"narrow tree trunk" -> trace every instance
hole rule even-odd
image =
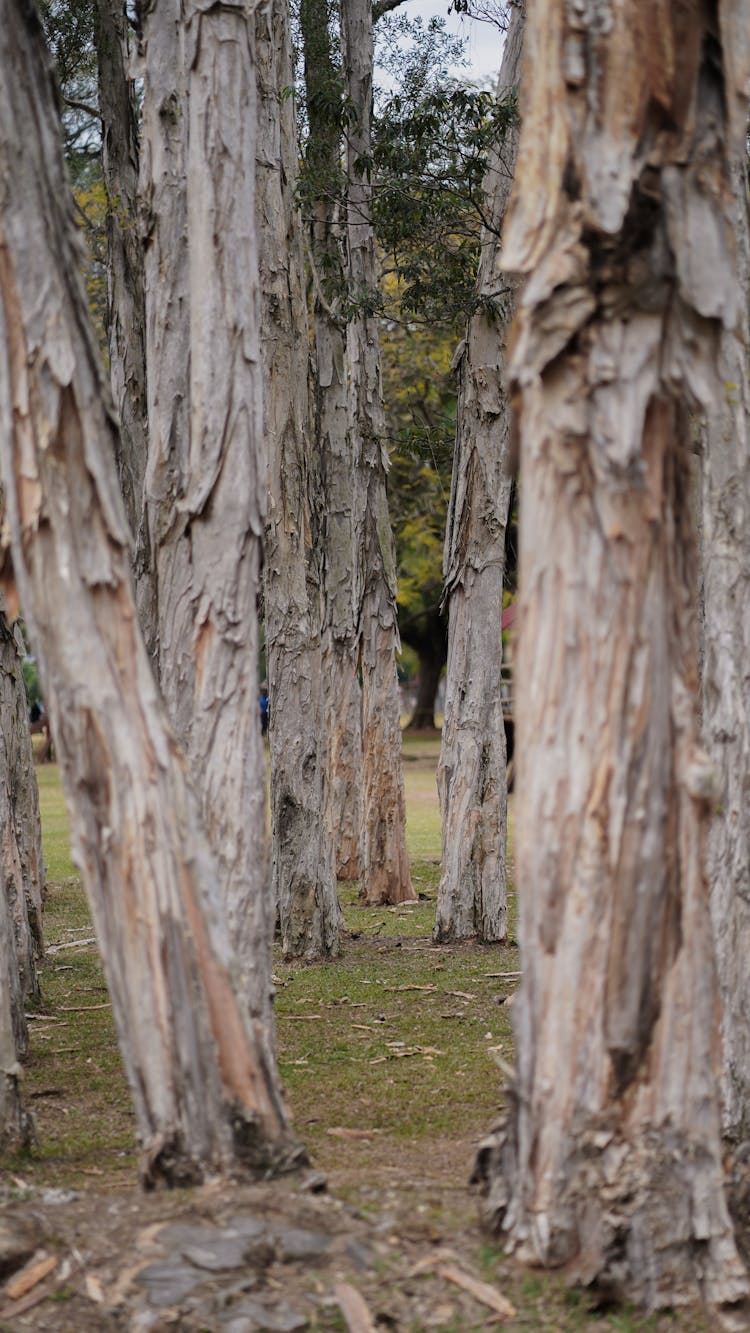
[[[423,639],[421,649],[416,649],[419,661],[419,670],[416,701],[413,713],[406,728],[407,732],[431,730],[435,730],[435,720],[436,702],[445,659],[445,641],[441,634],[429,648]],[[437,628],[442,631],[442,624]]]
[[[507,933],[506,866],[505,851],[507,815],[506,752],[501,689],[504,556],[511,483],[509,475],[510,407],[505,384],[505,337],[512,309],[512,286],[504,275],[500,259],[500,235],[515,168],[519,130],[512,126],[491,154],[484,186],[488,224],[483,230],[476,290],[477,307],[470,320],[461,356],[456,444],[443,567],[449,612],[449,638],[445,712],[438,777],[442,827],[442,860],[434,938],[438,941],[476,936],[486,942],[505,940]],[[508,96],[519,79],[525,8],[512,8],[498,85],[498,96]]]
[[[333,57],[327,0],[301,0],[300,23],[303,41],[308,129],[306,168],[311,198],[310,256],[314,280],[313,323],[315,356],[314,393],[314,436],[321,467],[324,500],[322,533],[324,614],[323,667],[328,739],[328,766],[325,796],[325,823],[334,848],[338,879],[355,880],[359,876],[362,775],[361,693],[358,672],[359,567],[356,557],[353,468],[348,433],[348,401],[345,362],[345,322],[340,310],[346,285],[337,199],[340,169],[340,117],[337,103],[341,92],[341,72]]]
[[[739,283],[744,298],[736,327],[723,330],[720,351],[721,396],[709,407],[704,435],[703,502],[703,722],[707,748],[718,773],[720,798],[709,831],[708,862],[722,1008],[724,1130],[735,1143],[746,1145],[750,1136],[750,696],[748,668],[750,661],[750,397],[748,355],[748,301],[750,297],[750,233],[744,153],[733,169]]]
[[[506,237],[505,263],[531,275],[521,298],[511,371],[521,399],[521,615],[516,676],[519,817],[516,838],[524,979],[517,1006],[518,1082],[506,1135],[483,1162],[493,1182],[488,1205],[520,1255],[596,1282],[646,1307],[678,1305],[700,1296],[712,1303],[736,1302],[748,1292],[723,1194],[719,1104],[716,979],[704,870],[705,838],[713,786],[711,765],[698,743],[696,571],[688,407],[721,394],[719,329],[736,327],[741,299],[734,268],[728,159],[743,143],[748,80],[745,6],[733,1],[658,8],[641,3],[609,11],[603,24],[599,5],[530,0],[519,175]]]
[[[9,8],[0,32],[0,168],[4,174],[0,227],[0,461],[7,490],[9,522],[20,595],[38,649],[69,810],[75,856],[83,877],[101,947],[118,1036],[135,1105],[144,1180],[176,1183],[244,1165],[264,1168],[288,1152],[287,1122],[270,1051],[270,1032],[260,1019],[249,1020],[235,990],[236,963],[227,932],[219,866],[210,848],[181,754],[164,718],[137,621],[130,580],[128,531],[115,470],[115,430],[78,274],[77,242],[55,114],[54,88],[37,18],[24,0]]]
[[[360,895],[368,903],[395,903],[416,899],[410,879],[406,842],[405,805],[401,760],[400,700],[394,656],[399,645],[396,604],[395,544],[389,518],[386,488],[388,461],[381,380],[370,168],[373,83],[373,25],[371,0],[343,0],[341,38],[347,93],[352,113],[346,136],[348,287],[353,309],[347,323],[347,358],[349,409],[349,445],[354,465],[355,535],[362,534],[356,553],[362,568],[359,615],[362,715],[363,783],[360,879]]]
[[[99,107],[102,119],[102,165],[107,198],[107,325],[111,388],[120,423],[117,463],[126,511],[133,536],[133,568],[140,621],[150,656],[155,657],[157,636],[154,572],[144,500],[144,485],[147,462],[145,308],[143,250],[137,224],[137,206],[140,145],[138,104],[128,71],[129,29],[124,0],[95,0],[95,37],[98,71]]]
[[[262,426],[255,192],[255,130],[256,110],[253,18],[242,0],[207,9],[198,2],[165,1],[145,11],[143,29],[144,69],[142,180],[147,245],[145,254],[149,420],[148,507],[158,591],[158,663],[160,683],[169,714],[184,745],[202,795],[205,824],[220,866],[231,930],[239,945],[251,1011],[271,1028],[270,951],[273,922],[268,884],[265,827],[265,763],[259,726],[258,617],[267,460]]]
[[[34,1130],[32,1122],[25,1112],[21,1095],[21,1068],[18,1058],[18,1016],[23,1021],[21,1040],[25,1042],[25,1025],[19,991],[17,959],[13,927],[6,899],[5,885],[0,882],[0,1153],[9,1152],[19,1146],[27,1146]]]
[[[288,0],[276,0],[255,12],[258,67],[257,211],[263,305],[264,411],[269,454],[269,518],[266,531],[265,618],[270,697],[272,865],[274,899],[279,905],[283,955],[317,958],[338,952],[338,907],[332,843],[324,822],[325,726],[322,668],[319,519],[321,478],[312,452],[309,388],[309,335],[302,280],[303,266],[299,217],[294,206],[297,155],[294,101],[283,92],[293,84]]]
[[[4,613],[0,611],[0,843],[3,882],[15,935],[15,965],[18,973],[20,1012],[16,1020],[16,1048],[22,1056],[27,1050],[23,1006],[40,995],[35,962],[43,952],[42,910],[45,885],[38,794],[33,758],[27,706],[18,643]]]

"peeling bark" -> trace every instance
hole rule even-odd
[[[300,7],[308,121],[307,165],[316,186],[308,248],[314,276],[313,324],[315,364],[314,387],[314,438],[320,461],[324,501],[321,538],[324,605],[323,666],[328,742],[328,768],[325,795],[325,822],[334,848],[337,878],[352,881],[359,877],[362,774],[361,695],[358,671],[359,566],[355,556],[357,544],[354,505],[353,469],[348,433],[348,400],[345,361],[345,319],[340,308],[345,282],[342,228],[334,186],[340,167],[340,120],[335,102],[342,78],[332,53],[327,0],[302,0]]]
[[[20,1146],[27,1146],[33,1134],[33,1123],[24,1109],[21,1093],[21,1067],[18,1060],[17,1042],[19,1036],[17,1022],[19,1007],[18,973],[14,933],[6,898],[5,885],[0,883],[0,1152],[9,1152]],[[25,1041],[25,1022],[20,1038]],[[23,1009],[21,1005],[20,1017],[23,1022]]]
[[[347,276],[352,309],[347,323],[348,435],[354,473],[355,555],[361,566],[358,613],[362,686],[362,757],[363,768],[359,881],[361,898],[373,904],[413,901],[416,897],[411,883],[406,845],[405,805],[401,759],[400,703],[395,658],[399,644],[396,603],[395,543],[389,517],[386,490],[388,465],[380,367],[371,182],[370,178],[373,59],[373,24],[371,0],[343,0],[341,15],[342,54],[348,98],[353,113],[346,134],[347,214]]]
[[[293,84],[288,0],[272,0],[255,14],[258,81],[257,207],[260,260],[264,370],[264,414],[269,453],[269,513],[266,531],[265,620],[270,697],[272,872],[274,901],[278,904],[284,956],[312,959],[337,954],[339,916],[332,842],[324,821],[325,725],[322,673],[322,615],[320,573],[320,480],[318,462],[312,451],[309,388],[309,335],[302,280],[303,266],[299,217],[294,206],[297,155],[294,101],[282,92]]]
[[[750,1137],[750,802],[750,500],[750,368],[748,364],[748,300],[750,296],[750,236],[745,161],[734,163],[735,223],[740,289],[744,297],[735,327],[722,329],[720,351],[721,393],[709,407],[705,421],[702,517],[703,590],[704,596],[703,722],[707,748],[718,773],[717,805],[708,838],[708,868],[722,1005],[724,1131],[733,1142],[744,1146]]]
[[[515,168],[519,132],[513,127],[491,153],[484,185],[488,226],[483,229],[476,289],[477,308],[470,320],[460,362],[457,434],[443,567],[449,612],[449,637],[445,714],[438,775],[442,828],[442,863],[434,937],[437,942],[475,936],[486,943],[507,938],[506,864],[505,859],[507,812],[506,752],[501,693],[502,615],[505,539],[510,497],[510,406],[505,387],[505,340],[514,292],[500,261],[500,235]],[[518,82],[525,16],[523,7],[513,7],[498,84],[498,96],[508,95]]]
[[[521,450],[521,606],[516,681],[519,822],[516,837],[524,978],[516,1009],[518,1066],[509,1124],[483,1156],[489,1211],[517,1254],[602,1286],[647,1307],[679,1305],[697,1297],[721,1306],[745,1298],[748,1288],[724,1199],[718,1095],[718,994],[703,861],[714,772],[698,741],[697,588],[688,410],[720,398],[720,329],[736,329],[741,314],[732,235],[734,200],[728,164],[742,151],[750,69],[746,6],[737,0],[609,8],[588,1],[529,0],[518,177],[506,231],[505,265],[530,275],[520,301],[510,370],[519,394]]]
[[[115,425],[79,277],[79,254],[55,111],[53,82],[38,20],[27,0],[16,0],[0,30],[0,463],[7,490],[9,524],[19,592],[39,656],[70,817],[75,857],[91,904],[123,1058],[135,1106],[143,1179],[179,1183],[238,1168],[264,1169],[288,1161],[291,1143],[265,1025],[248,1017],[236,993],[236,961],[226,927],[220,868],[211,850],[182,755],[164,716],[138,625],[130,579],[128,530],[115,468]]]
[[[107,327],[111,389],[119,419],[117,464],[127,517],[133,534],[133,570],[140,621],[150,656],[155,657],[157,636],[154,573],[144,501],[144,487],[148,448],[147,421],[144,276],[143,251],[137,223],[140,141],[137,100],[129,73],[129,28],[123,0],[95,0],[95,41],[97,57],[99,106],[102,119],[102,164],[107,200]]]
[[[267,467],[262,422],[255,190],[255,87],[254,18],[242,0],[206,9],[199,1],[162,0],[143,14],[142,43],[144,63],[143,132],[141,168],[146,287],[149,450],[146,489],[158,600],[158,673],[163,696],[201,791],[205,824],[219,864],[231,931],[240,951],[250,1011],[270,1030],[272,904],[268,890],[265,827],[265,764],[258,713],[258,616]]]

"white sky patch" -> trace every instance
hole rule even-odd
[[[402,9],[410,18],[421,17],[426,24],[433,16],[445,19],[447,31],[466,39],[468,63],[465,67],[457,67],[455,72],[459,77],[480,81],[494,88],[500,67],[504,36],[495,25],[448,11],[448,0],[439,5],[432,0],[407,0]]]

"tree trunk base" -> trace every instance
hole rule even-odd
[[[647,1132],[640,1131],[637,1143],[629,1143],[603,1119],[565,1127],[571,1150],[560,1168],[568,1180],[561,1186],[558,1172],[550,1211],[528,1199],[519,1171],[513,1103],[508,1117],[499,1122],[478,1149],[472,1183],[479,1187],[481,1221],[494,1235],[499,1235],[520,1262],[561,1271],[571,1283],[594,1288],[604,1300],[629,1301],[648,1311],[702,1302],[739,1313],[747,1296],[747,1275],[737,1255],[728,1211],[715,1203],[721,1196],[721,1163],[713,1159],[700,1142],[692,1141],[668,1122]]]

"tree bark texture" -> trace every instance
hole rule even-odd
[[[19,1009],[20,995],[15,937],[7,900],[5,885],[0,882],[0,1153],[10,1152],[19,1146],[27,1146],[33,1134],[33,1123],[24,1109],[21,1093],[22,1068],[19,1062],[18,1025],[19,1014],[23,1027],[20,1040],[25,1043],[25,1025],[22,1002]]]
[[[266,531],[265,618],[270,707],[272,870],[274,901],[278,904],[283,954],[311,959],[337,953],[339,913],[332,842],[323,820],[326,737],[322,672],[322,616],[320,558],[321,487],[318,460],[312,450],[309,380],[309,333],[304,294],[301,226],[294,199],[297,164],[295,102],[282,92],[294,84],[288,0],[273,0],[256,11],[256,43],[258,72],[257,208],[262,300],[265,429],[269,452],[269,513]]]
[[[102,165],[107,198],[107,325],[111,389],[119,419],[117,464],[127,517],[133,534],[133,568],[139,615],[149,654],[155,657],[157,636],[155,587],[144,492],[148,448],[147,421],[144,269],[142,244],[137,221],[140,146],[139,111],[129,68],[129,26],[123,0],[96,0],[95,19],[99,106],[102,119]]]
[[[183,758],[165,719],[138,625],[130,578],[128,529],[116,474],[114,418],[89,322],[79,273],[79,254],[55,111],[54,89],[38,20],[27,0],[15,0],[0,31],[0,460],[7,492],[14,565],[21,598],[39,656],[71,822],[74,852],[90,901],[111,997],[115,1024],[134,1101],[144,1180],[177,1183],[241,1166],[264,1167],[288,1154],[287,1121],[272,1060],[269,1029],[247,1014],[237,995],[236,961],[227,930],[220,869],[209,843]]]
[[[266,774],[259,719],[258,616],[266,486],[266,457],[262,423],[258,264],[255,218],[255,147],[256,103],[253,17],[243,0],[206,8],[198,1],[161,0],[143,16],[144,93],[141,192],[145,235],[149,448],[146,488],[158,600],[158,671],[167,710],[186,751],[203,800],[204,821],[219,863],[232,934],[239,947],[250,1011],[270,1028],[272,906],[268,888],[265,826]]]
[[[38,794],[20,652],[15,634],[4,613],[0,611],[0,826],[2,878],[15,936],[16,969],[18,974],[20,1011],[16,1018],[16,1049],[21,1056],[27,1052],[23,1008],[26,1003],[39,997],[36,961],[43,953],[43,933],[42,918],[45,881]]]
[[[341,72],[332,51],[327,0],[302,0],[300,11],[309,133],[306,151],[306,170],[311,179],[311,217],[309,251],[314,280],[313,321],[315,360],[314,389],[314,438],[321,469],[324,500],[322,529],[324,617],[323,642],[328,748],[327,778],[325,792],[325,823],[334,848],[337,878],[356,881],[360,872],[360,842],[362,771],[361,695],[358,673],[359,571],[354,504],[354,477],[348,430],[348,400],[345,358],[345,317],[341,309],[346,284],[342,219],[337,194],[340,165],[340,118],[337,104],[341,90]]]
[[[490,1178],[489,1211],[520,1255],[599,1284],[646,1307],[680,1305],[697,1296],[716,1304],[736,1302],[748,1292],[724,1198],[717,1082],[719,1049],[715,964],[704,870],[705,837],[714,787],[712,767],[697,738],[697,589],[688,408],[709,405],[722,393],[720,332],[738,327],[741,301],[733,243],[734,199],[728,167],[743,145],[750,50],[744,2],[610,6],[529,0],[522,90],[522,134],[517,182],[506,231],[504,264],[529,276],[520,301],[510,370],[519,394],[521,450],[521,605],[516,680],[519,821],[515,832],[524,978],[516,1010],[518,1065],[511,1120],[482,1163]]]
[[[388,460],[381,380],[371,183],[369,163],[372,154],[373,24],[371,0],[343,0],[341,12],[342,57],[351,116],[346,132],[347,220],[347,258],[350,313],[347,323],[346,356],[348,381],[349,445],[353,462],[356,557],[361,562],[359,624],[362,695],[362,813],[359,894],[368,904],[395,903],[416,899],[410,878],[406,842],[405,803],[401,759],[400,699],[394,656],[399,645],[396,600],[396,557],[386,492]]]
[[[506,751],[501,697],[502,617],[505,539],[510,496],[510,404],[505,385],[505,339],[512,308],[512,285],[504,273],[500,255],[500,236],[515,169],[519,129],[512,127],[491,153],[484,185],[487,225],[483,228],[476,290],[477,308],[470,318],[459,364],[459,389],[456,444],[444,553],[445,592],[450,616],[445,714],[438,774],[442,829],[442,863],[434,938],[439,941],[476,936],[487,943],[507,938],[506,859],[507,806]],[[498,96],[509,96],[519,79],[525,8],[512,8],[498,85]]]
[[[708,867],[722,1004],[724,1130],[735,1143],[746,1144],[750,1135],[750,781],[750,495],[750,397],[748,355],[748,300],[750,296],[750,232],[744,156],[734,164],[735,223],[740,289],[744,297],[736,326],[722,329],[720,351],[721,393],[708,410],[703,437],[702,553],[703,557],[703,720],[705,741],[718,775],[717,803],[708,838]]]

